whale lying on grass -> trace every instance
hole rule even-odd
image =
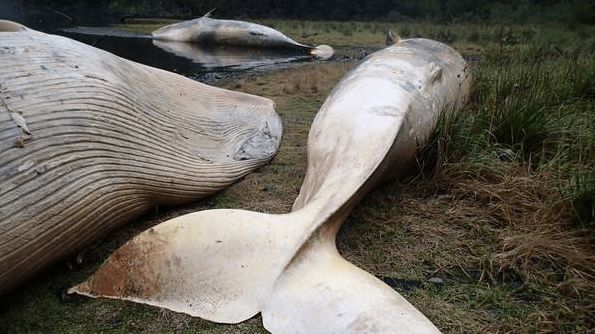
[[[395,44],[373,54],[346,75],[334,88],[315,117],[308,138],[308,168],[299,195],[290,214],[269,214],[233,209],[207,210],[184,215],[162,223],[142,233],[114,252],[90,278],[69,291],[95,297],[117,298],[158,306],[223,323],[237,323],[262,312],[264,327],[272,333],[439,333],[438,329],[421,313],[388,285],[342,258],[336,249],[335,238],[341,225],[351,210],[372,187],[385,180],[401,176],[413,165],[416,151],[429,135],[440,114],[458,110],[468,98],[470,77],[466,63],[454,49],[431,39],[395,39]]]
[[[153,206],[183,203],[215,193],[272,159],[280,143],[282,128],[272,100],[208,86],[176,74],[132,62],[109,53],[70,39],[38,32],[9,21],[0,21],[0,173],[0,296],[58,259],[119,225],[131,220]]]
[[[329,45],[311,46],[305,45],[297,42],[278,31],[272,28],[262,25],[254,23],[242,21],[217,19],[211,18],[212,11],[202,17],[192,20],[179,22],[162,27],[152,32],[153,39],[159,40],[196,43],[207,45],[229,45],[247,47],[278,49],[303,53],[307,53],[323,59],[327,59],[333,55],[334,51]]]

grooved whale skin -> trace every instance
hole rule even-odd
[[[282,130],[280,119],[274,110],[274,103],[268,99],[208,86],[176,74],[132,62],[109,53],[70,39],[38,32],[9,21],[0,22],[0,296],[53,262],[119,225],[129,221],[154,205],[179,204],[215,193],[272,159],[279,146]]]

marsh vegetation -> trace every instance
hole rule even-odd
[[[387,29],[394,29],[403,37],[424,37],[445,41],[466,56],[473,71],[473,98],[459,114],[442,117],[428,143],[421,147],[416,172],[407,179],[377,187],[356,208],[342,228],[337,243],[341,253],[345,258],[386,281],[430,318],[445,333],[590,333],[595,326],[595,26],[521,25],[476,23],[441,25],[427,24],[254,20],[277,28],[300,42],[338,46],[382,46]],[[75,297],[62,295],[65,288],[86,278],[114,249],[134,235],[155,224],[187,212],[215,208],[237,208],[274,213],[288,213],[305,174],[307,134],[314,115],[334,85],[356,62],[335,61],[302,63],[280,71],[221,80],[217,85],[274,99],[285,128],[282,145],[273,162],[217,195],[183,207],[157,209],[90,246],[79,257],[60,263],[3,299],[0,311],[0,332],[7,333],[129,333],[133,332],[154,333],[265,333],[258,316],[238,325],[220,325],[153,307],[121,301],[78,298],[73,302],[65,302]]]

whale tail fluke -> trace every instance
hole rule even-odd
[[[292,228],[299,222],[294,220],[294,215],[272,215],[242,210],[221,209],[200,211],[178,217],[155,226],[138,235],[111,254],[93,275],[67,292],[93,297],[98,297],[127,300],[164,308],[221,323],[236,323],[246,320],[260,312],[261,306],[268,296],[274,283],[299,247],[300,239]]]
[[[327,45],[318,45],[320,46],[313,47],[310,52],[313,55],[321,59],[325,60],[329,58],[334,54],[334,50],[331,46]]]
[[[264,327],[272,333],[330,333],[353,334],[365,333],[374,334],[394,334],[399,333],[422,334],[437,334],[441,333],[424,315],[393,289],[374,276],[345,260],[338,252],[332,238],[323,241],[313,237],[283,272],[275,284],[271,293],[264,303],[262,314]]]
[[[273,215],[241,210],[221,209],[195,212],[166,221],[138,235],[114,252],[91,277],[68,291],[88,296],[128,300],[169,309],[221,323],[239,323],[262,311],[264,327],[273,333],[399,333],[403,332],[435,334],[440,333],[426,317],[389,286],[341,257],[334,244],[334,234],[324,237],[310,237],[304,222],[308,214],[295,212],[283,215]]]

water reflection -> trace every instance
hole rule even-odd
[[[255,49],[227,46],[202,46],[190,43],[171,42],[152,40],[151,35],[99,27],[75,27],[58,30],[56,33],[96,47],[130,60],[181,74],[203,82],[211,83],[217,79],[245,72],[270,70],[286,67],[289,63],[301,61],[310,61],[312,57],[305,55],[293,55],[274,50]]]
[[[188,59],[207,68],[216,69],[245,70],[259,67],[275,65],[301,60],[305,60],[312,57],[305,55],[292,55],[277,50],[248,48],[229,46],[219,46],[215,45],[209,46],[205,46],[191,43],[153,40],[154,45],[166,51]]]

